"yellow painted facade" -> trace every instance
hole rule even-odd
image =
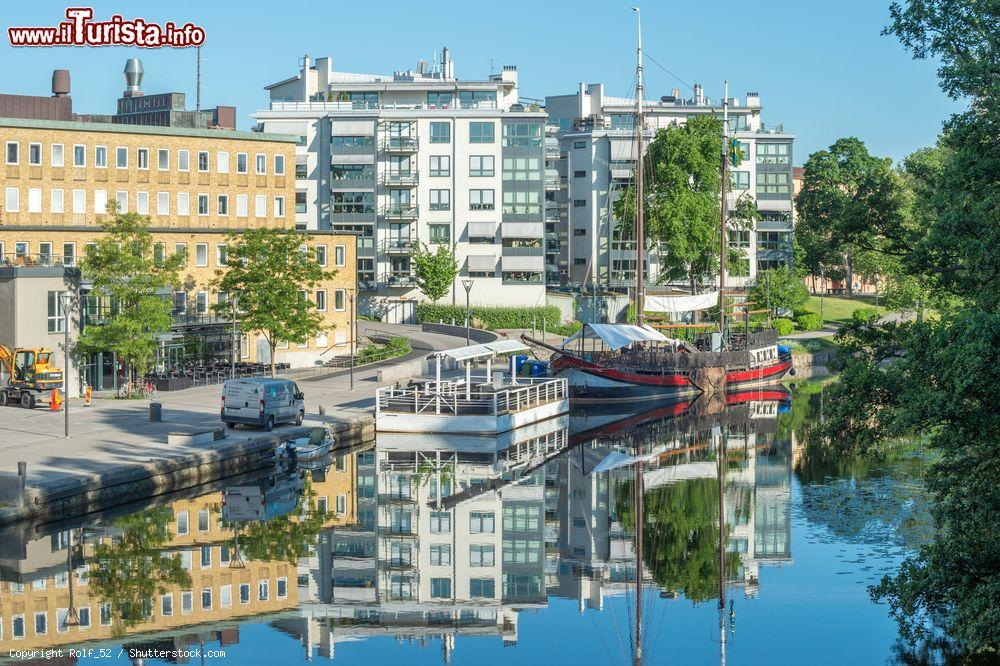
[[[109,203],[115,203],[124,211],[148,215],[155,242],[162,243],[166,254],[185,248],[188,260],[181,276],[187,315],[209,314],[219,298],[209,285],[223,265],[226,236],[259,227],[294,228],[295,186],[295,138],[251,132],[182,129],[94,123],[0,119],[0,259],[22,263],[52,256],[54,262],[77,263],[100,230]],[[312,247],[322,246],[326,267],[337,274],[308,296],[323,305],[324,331],[304,344],[281,345],[275,360],[305,366],[349,350],[349,293],[356,285],[356,238],[352,235],[312,232]],[[255,338],[243,340],[243,360],[259,360]]]

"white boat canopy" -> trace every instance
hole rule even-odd
[[[437,357],[444,356],[457,361],[464,361],[492,357],[501,354],[529,351],[529,347],[520,341],[505,339],[482,344],[460,347],[436,352]]]
[[[719,305],[719,291],[714,291],[708,293],[692,295],[678,296],[647,295],[644,300],[645,310],[653,312],[661,312],[674,315],[693,311],[710,309]]]
[[[636,342],[667,342],[669,339],[654,329],[628,324],[600,324],[594,323],[584,325],[582,329],[565,340],[561,347],[566,348],[573,342],[582,338],[586,340],[601,339],[610,350],[615,351]]]

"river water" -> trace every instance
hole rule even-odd
[[[346,663],[577,663],[632,663],[638,621],[645,662],[759,664],[891,664],[907,655],[885,607],[872,603],[866,590],[929,537],[931,529],[922,477],[926,462],[918,450],[907,450],[877,464],[832,456],[811,435],[823,409],[822,383],[729,395],[724,403],[626,404],[579,411],[496,441],[470,437],[380,435],[377,442],[314,465],[276,464],[275,469],[122,510],[49,525],[8,525],[0,531],[0,662],[22,663],[190,663],[289,664],[329,659]],[[643,487],[641,613],[636,613],[636,488]],[[37,653],[62,648],[62,657]]]

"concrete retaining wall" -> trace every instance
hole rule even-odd
[[[437,324],[422,324],[421,328],[423,332],[437,333],[465,339],[466,333],[465,325]],[[469,332],[469,338],[473,344],[480,344],[497,340],[500,336],[493,332],[481,329],[471,328]]]

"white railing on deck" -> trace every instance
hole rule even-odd
[[[511,385],[495,391],[489,386],[474,386],[467,389],[464,380],[435,382],[430,380],[422,385],[402,387],[386,387],[378,389],[376,395],[376,417],[382,412],[410,414],[431,414],[494,416],[527,409],[552,401],[568,399],[568,380],[547,378],[542,379],[524,379],[525,384]]]

